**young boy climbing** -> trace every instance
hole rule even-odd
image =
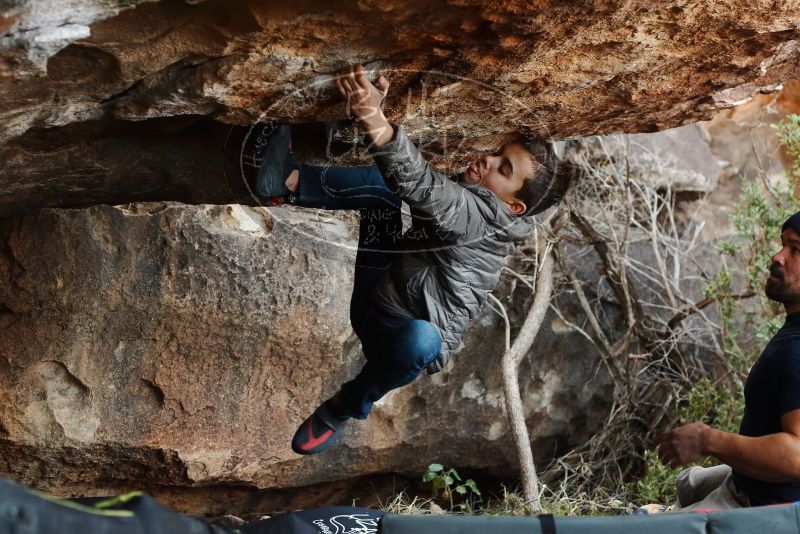
[[[368,167],[321,167],[295,162],[291,148],[292,128],[289,124],[276,125],[259,147],[261,163],[251,175],[251,188],[263,198],[281,197],[292,205],[331,209],[359,209],[360,229],[350,310],[351,325],[361,342],[366,363],[354,379],[344,384],[334,396],[324,402],[296,429],[291,448],[299,454],[316,454],[328,448],[341,437],[343,425],[351,418],[366,419],[376,401],[392,390],[412,382],[425,368],[430,374],[440,371],[457,349],[472,318],[477,314],[496,285],[507,256],[513,253],[514,242],[524,239],[533,227],[531,217],[559,201],[569,187],[570,175],[559,162],[550,143],[522,138],[470,164],[464,172],[449,177],[431,168],[401,126],[389,123],[380,107],[389,85],[382,75],[373,86],[361,65],[355,65],[336,80],[350,112],[367,132],[368,150],[376,163]],[[402,232],[401,202],[408,203],[412,217],[412,228]]]

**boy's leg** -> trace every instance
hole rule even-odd
[[[365,419],[370,411],[374,402],[391,390],[412,382],[440,352],[442,339],[438,330],[431,322],[393,316],[377,310],[370,300],[370,294],[375,284],[391,263],[396,238],[403,231],[399,207],[394,209],[376,210],[361,210],[359,242],[355,268],[354,284],[350,307],[351,323],[362,344],[364,354],[367,361],[362,369],[354,379],[343,385],[331,408],[337,415]]]
[[[361,209],[359,245],[356,260],[354,285],[351,300],[351,323],[360,339],[367,362],[354,380],[345,384],[334,398],[326,401],[300,425],[292,441],[292,449],[299,454],[313,454],[324,451],[341,437],[340,428],[349,417],[365,419],[376,401],[392,389],[400,387],[413,381],[441,351],[441,338],[437,329],[430,322],[391,316],[377,310],[371,305],[369,295],[375,283],[390,265],[392,245],[402,228],[399,207],[381,210]]]
[[[297,190],[289,195],[288,202],[293,205],[305,207],[336,210],[341,209],[364,209],[377,212],[397,210],[399,214],[401,199],[388,189],[377,166],[347,167],[315,166],[302,164],[298,166],[300,174]],[[365,216],[375,224],[378,217],[389,224],[394,215],[383,213],[370,213]]]
[[[369,292],[391,262],[396,243],[402,232],[401,201],[399,197],[388,190],[377,167],[332,167],[302,166],[303,172],[300,186],[291,204],[307,207],[330,209],[359,209],[359,238],[354,271],[354,282],[350,308],[351,322],[358,335],[360,319],[365,314],[369,301]]]
[[[274,205],[281,202],[277,197],[283,197],[291,204],[304,207],[330,209],[392,208],[400,205],[400,199],[388,189],[376,165],[355,167],[335,165],[347,153],[365,144],[354,136],[350,121],[334,121],[305,123],[292,125],[279,123],[259,124],[231,128],[225,143],[225,160],[248,183],[252,193]],[[311,165],[308,161],[316,161],[323,165]]]
[[[230,202],[244,203],[251,200],[253,195],[252,186],[257,175],[258,167],[254,167],[250,161],[243,157],[245,150],[245,144],[253,127],[249,126],[230,126],[226,132],[223,147],[223,172],[227,187],[231,190],[233,197]]]
[[[360,207],[359,244],[356,256],[353,292],[351,298],[351,321],[367,352],[362,324],[369,302],[369,293],[377,280],[389,266],[396,240],[402,234],[401,200],[387,190],[377,167],[348,168],[324,167],[311,167],[312,172],[319,173],[318,187],[305,190],[309,193],[304,198],[307,205],[332,209],[351,209]],[[327,449],[341,437],[340,428],[349,415],[340,410],[329,400],[322,404],[300,425],[292,441],[292,449],[299,454],[314,454]],[[325,176],[329,181],[322,187],[322,180]],[[365,204],[379,207],[364,208]]]
[[[274,176],[288,175],[294,167],[290,152],[289,125],[274,123],[265,124],[258,123],[248,126],[232,126],[228,129],[224,144],[223,153],[225,179],[229,188],[244,201],[254,198],[260,199],[265,205],[276,205],[280,203],[279,196],[284,196],[290,192],[284,185],[285,179],[279,179]],[[270,166],[262,168],[262,163]]]
[[[307,164],[322,166],[354,166],[342,162],[362,155],[367,146],[366,136],[353,129],[354,123],[349,120],[331,120],[291,124],[292,151],[297,161]]]
[[[361,340],[367,362],[355,379],[343,385],[335,403],[327,401],[300,426],[293,442],[294,451],[304,454],[320,452],[336,441],[341,422],[349,417],[365,419],[376,401],[389,391],[407,384],[414,380],[441,351],[441,338],[437,328],[429,322],[392,316],[378,311],[372,306],[369,296],[375,284],[390,265],[397,240],[402,233],[401,199],[389,191],[377,167],[343,167],[300,165],[300,178],[298,188],[290,198],[290,203],[307,207],[331,209],[359,209],[360,219],[358,252],[356,256],[354,280],[350,311],[353,328]]]
[[[441,338],[437,328],[431,322],[388,315],[368,307],[368,313],[363,319],[362,325],[366,330],[366,334],[361,340],[367,361],[362,369],[354,379],[344,384],[336,398],[338,402],[334,409],[337,414],[360,419],[366,419],[374,403],[390,391],[411,383],[434,360],[441,350]]]

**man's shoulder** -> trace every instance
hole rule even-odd
[[[780,374],[788,372],[791,370],[800,370],[800,332],[794,332],[790,333],[785,333],[772,339],[763,357],[771,374]]]
[[[800,330],[796,330],[789,331],[779,331],[769,343],[770,354],[775,354],[788,355],[800,357]]]

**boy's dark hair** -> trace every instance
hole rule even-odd
[[[556,155],[552,142],[543,140],[530,134],[521,134],[516,141],[521,144],[532,153],[536,161],[534,175],[525,180],[522,186],[513,196],[525,203],[527,210],[520,216],[531,216],[542,212],[560,201],[566,193],[570,185],[573,175],[572,167]]]

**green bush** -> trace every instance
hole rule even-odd
[[[783,145],[794,164],[790,170],[789,177],[797,179],[800,175],[800,115],[790,115],[773,127],[777,130]]]

